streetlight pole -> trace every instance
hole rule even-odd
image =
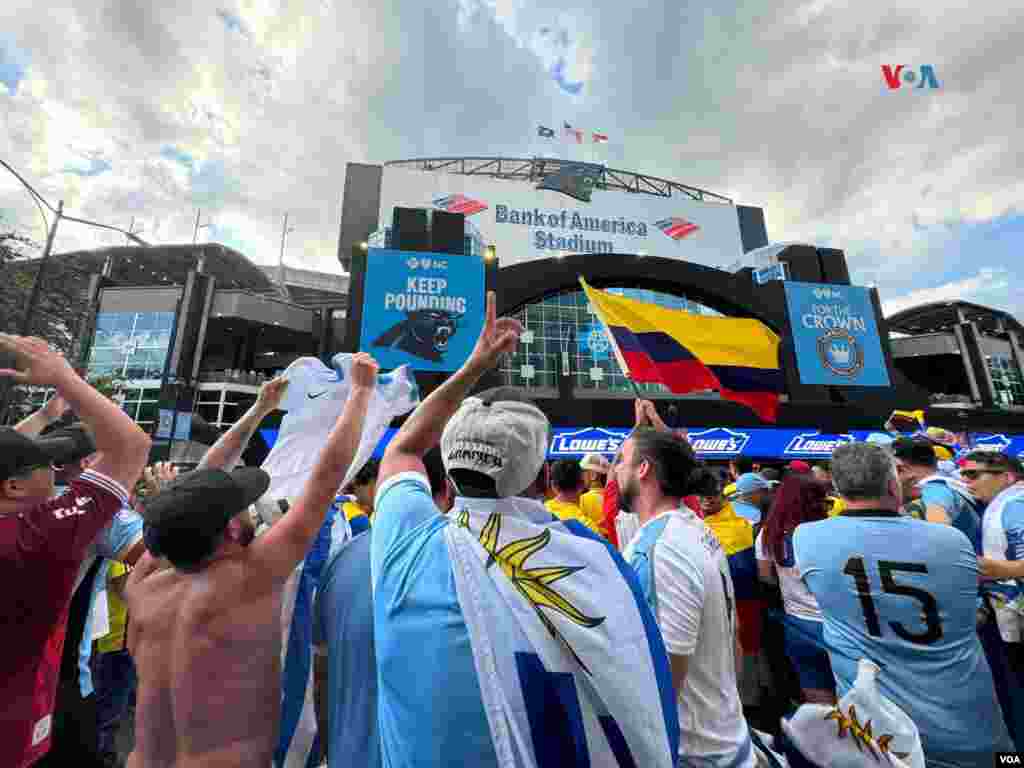
[[[54,219],[49,229],[43,253],[33,281],[32,288],[19,333],[23,336],[27,336],[30,330],[32,315],[34,311],[42,285],[44,275],[52,249],[58,225],[63,215],[63,199],[58,204]]]
[[[294,231],[294,227],[290,228],[288,226],[289,213],[285,213],[282,231],[281,242],[279,257],[278,272],[278,277],[279,289],[285,298],[289,298],[289,294],[286,287],[285,276],[284,253],[286,237],[289,232]]]

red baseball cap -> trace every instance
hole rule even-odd
[[[789,462],[787,469],[790,471],[800,473],[808,473],[812,471],[810,465],[803,461],[797,460]]]

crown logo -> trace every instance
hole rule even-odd
[[[844,344],[833,343],[830,348],[830,354],[834,362],[841,365],[848,365],[850,361],[851,352],[848,346]]]

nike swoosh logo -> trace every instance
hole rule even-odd
[[[306,394],[309,399],[315,399],[327,393],[327,391],[326,390],[316,394],[310,393]]]

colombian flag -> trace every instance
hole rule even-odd
[[[736,513],[731,503],[726,503],[718,513],[705,517],[704,522],[717,537],[727,557],[733,584],[740,629],[741,643],[745,655],[754,655],[761,649],[762,612],[765,607],[760,597],[754,542],[755,538],[752,525]]]
[[[779,394],[783,389],[783,376],[778,363],[779,337],[759,321],[751,319],[708,317],[638,301],[591,288],[581,277],[581,284],[595,313],[605,326],[612,347],[624,372],[636,383],[662,383],[677,395],[707,389],[717,390],[723,398],[747,405],[765,422],[776,422]]]

